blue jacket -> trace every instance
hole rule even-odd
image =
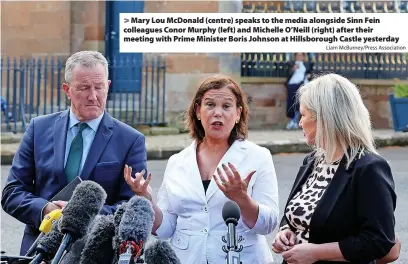
[[[26,225],[20,252],[21,256],[25,254],[39,234],[38,230],[41,223],[42,210],[51,198],[67,185],[64,170],[65,145],[69,116],[69,109],[62,112],[37,117],[31,120],[20,145],[14,157],[6,184],[2,194],[1,204],[4,211]],[[134,173],[146,169],[146,152],[144,135],[131,127],[113,118],[105,112],[93,141],[86,161],[80,176],[83,180],[91,180],[96,182],[104,188],[107,194],[106,202],[100,214],[111,214],[115,211],[117,204],[130,199],[134,194],[125,181],[123,170],[125,164],[131,165]]]

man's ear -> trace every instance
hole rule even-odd
[[[109,92],[111,81],[112,80],[108,80],[107,85],[107,89]]]
[[[63,83],[62,86],[63,91],[64,91],[68,98],[69,100],[70,98],[70,91],[69,84],[65,83]]]

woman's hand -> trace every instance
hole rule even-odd
[[[243,181],[240,175],[232,163],[228,163],[228,167],[224,164],[222,164],[223,171],[217,167],[217,172],[220,179],[217,178],[216,175],[213,175],[214,180],[219,188],[225,195],[229,199],[239,203],[240,200],[247,198],[247,193],[248,185],[253,175],[256,171],[251,171],[247,177]],[[227,177],[223,174],[226,173]]]
[[[296,241],[296,236],[294,232],[289,229],[285,229],[277,233],[275,237],[274,241],[272,244],[272,249],[275,253],[279,254],[290,249],[295,245]]]
[[[143,170],[139,173],[136,173],[134,178],[131,176],[132,172],[132,167],[125,165],[124,173],[124,177],[127,183],[130,187],[135,193],[136,195],[145,197],[151,201],[152,199],[152,190],[149,184],[149,183],[151,179],[151,174],[150,172],[146,180],[144,178],[145,170]]]
[[[285,259],[288,264],[312,264],[318,261],[319,260],[315,255],[315,249],[317,245],[315,244],[309,243],[305,243],[303,244],[298,244],[294,246],[290,249],[289,250],[282,253],[282,257]]]

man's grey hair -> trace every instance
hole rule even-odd
[[[106,78],[108,81],[108,63],[105,57],[100,52],[96,51],[81,51],[73,54],[67,59],[65,69],[65,81],[69,84],[72,80],[72,72],[75,67],[75,66],[80,65],[86,67],[93,67],[97,65],[98,64],[100,64],[105,68]]]
[[[357,87],[347,79],[339,75],[331,73],[318,77],[310,82],[301,87],[298,91],[298,97],[301,104],[311,111],[313,116],[317,122],[315,142],[315,146],[318,156],[324,155],[325,161],[329,163],[333,160],[336,150],[339,146],[344,151],[347,159],[347,168],[357,155],[361,155],[365,150],[377,154],[374,144],[371,122],[369,112],[365,106],[361,96]],[[346,151],[350,147],[350,154]]]

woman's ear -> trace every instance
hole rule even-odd
[[[242,112],[242,106],[239,106],[237,109],[237,114],[240,119]]]
[[[200,106],[196,103],[194,109],[195,107],[195,114],[198,120],[200,120],[201,116],[200,118],[200,112],[199,114],[200,110]]]

